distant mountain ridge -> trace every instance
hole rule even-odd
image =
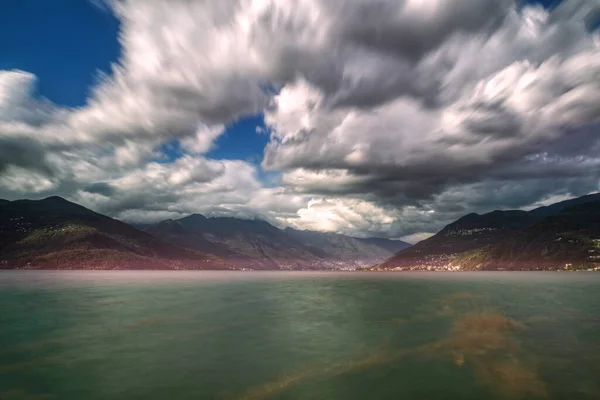
[[[240,268],[257,269],[352,269],[382,261],[396,252],[409,246],[406,242],[379,238],[361,239],[335,233],[304,231],[287,228],[282,230],[262,220],[251,220],[226,217],[218,217],[208,218],[198,213],[176,220],[163,221],[145,228],[145,231],[165,241],[223,257],[230,262]]]
[[[249,220],[227,217],[207,218],[197,213],[177,220],[167,220],[154,224],[134,227],[55,196],[40,200],[0,200],[0,268],[97,269],[325,269],[353,269],[357,266],[367,266],[384,260],[395,252],[408,246],[405,242],[383,239],[360,239],[334,233],[325,233],[288,229],[282,230],[262,220]]]
[[[565,209],[573,206],[578,205],[584,204],[592,202],[600,201],[600,193],[595,193],[555,203],[547,206],[543,206],[530,211],[530,213],[538,217],[543,218],[557,214]]]
[[[278,228],[262,220],[251,220],[226,217],[206,217],[196,213],[177,220],[167,220],[141,227],[144,231],[56,196],[40,200],[0,200],[0,268],[85,269],[316,269],[334,270],[371,269],[395,270],[418,269],[445,270],[520,269],[600,269],[600,194],[593,194],[526,211],[515,210],[495,211],[484,214],[470,213],[448,225],[434,236],[413,246],[401,241],[378,238],[357,238],[337,233]]]
[[[581,203],[563,208],[558,212],[543,219],[537,223],[522,230],[494,245],[477,250],[460,254],[451,260],[452,264],[460,265],[461,269],[472,270],[484,269],[489,270],[523,270],[570,269],[588,269],[600,266],[600,200]]]
[[[527,232],[528,228],[538,226],[543,221],[556,215],[560,215],[573,207],[580,206],[600,201],[600,194],[592,194],[542,207],[529,211],[513,210],[503,211],[497,210],[482,215],[474,213],[468,214],[448,225],[435,235],[401,252],[373,268],[378,269],[444,269],[450,264],[460,264],[460,260],[466,260],[470,257],[478,261],[481,255],[477,249],[490,248],[506,241],[515,240],[533,240],[530,236],[519,236],[520,232]],[[498,267],[498,263],[494,264],[486,264],[489,268],[493,266]],[[498,257],[499,262],[503,259]]]
[[[21,200],[0,202],[0,268],[73,269],[231,269],[230,265],[217,257],[171,245],[120,221],[105,216],[59,197],[54,196],[41,200]]]
[[[414,245],[406,250],[400,252],[384,262],[379,268],[387,269],[419,266],[424,268],[431,267],[439,267],[448,263],[451,257],[455,254],[472,250],[496,243],[509,236],[516,231],[536,222],[538,218],[529,214],[527,211],[495,211],[482,215],[471,213],[448,225],[435,235]]]

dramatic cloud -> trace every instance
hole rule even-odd
[[[600,9],[597,1],[566,0],[552,10],[509,0],[331,0],[244,0],[236,1],[162,0],[151,1],[117,0],[108,3],[121,22],[122,57],[93,90],[85,106],[71,110],[35,96],[35,76],[21,71],[0,71],[0,196],[12,198],[60,193],[104,213],[128,220],[148,221],[200,212],[212,215],[258,216],[281,226],[393,237],[423,238],[467,212],[528,206],[557,196],[580,195],[600,189],[600,35],[591,29]],[[242,116],[263,112],[267,129],[257,128],[257,135],[270,134],[261,169],[282,174],[278,185],[265,185],[258,167],[241,160],[210,160],[206,155],[231,122]],[[165,150],[170,145],[179,149],[175,158]]]

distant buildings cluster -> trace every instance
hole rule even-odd
[[[461,229],[451,230],[447,232],[446,231],[446,236],[472,236],[472,235],[487,231],[494,231],[498,229],[496,228],[491,227],[487,227],[485,228]]]

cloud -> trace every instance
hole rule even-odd
[[[408,242],[406,243],[414,244],[426,239],[427,239],[435,234],[435,232],[422,232],[418,233],[404,236],[400,238],[402,240]]]
[[[132,138],[160,135],[170,135],[176,138],[197,134],[200,127],[214,137],[214,131],[205,128],[206,124],[222,124],[244,114],[257,112],[266,105],[268,98],[260,86],[261,80],[257,66],[249,61],[241,26],[223,18],[236,10],[234,2],[193,2],[177,0],[165,2],[114,1],[113,7],[121,22],[120,42],[123,49],[122,57],[112,71],[94,90],[87,106],[72,115],[71,122],[76,128],[97,135],[126,135]]]
[[[16,123],[21,122],[36,126],[52,118],[53,107],[50,103],[41,101],[32,101],[31,96],[35,87],[36,81],[36,77],[32,74],[22,71],[14,70],[8,71],[0,71],[0,109],[2,112],[0,115],[0,121],[3,123],[11,122]]]
[[[387,231],[390,225],[394,222],[394,218],[384,210],[368,202],[356,200],[312,198],[308,203],[306,207],[297,211],[297,216],[288,221],[291,225],[300,228],[321,231],[364,232],[364,233]]]
[[[413,46],[394,35],[384,36],[389,24],[399,21],[393,5],[377,1],[372,14],[384,18],[383,29],[377,26],[380,18],[369,19],[370,6],[363,4],[364,17],[359,28],[363,36],[380,39],[361,40],[355,50],[356,59],[363,57],[365,69],[354,69],[351,61],[344,65],[346,98],[378,92],[379,96],[364,103],[334,102],[330,88],[306,79],[299,79],[284,86],[275,98],[273,107],[266,113],[265,120],[272,130],[271,139],[265,150],[264,168],[287,171],[282,182],[300,192],[366,198],[383,205],[424,207],[449,191],[485,181],[488,187],[503,187],[506,183],[543,185],[544,189],[518,202],[490,201],[489,207],[521,206],[537,200],[541,194],[563,189],[548,183],[553,179],[567,180],[574,194],[598,189],[600,161],[596,155],[600,138],[595,132],[600,114],[599,101],[600,51],[598,34],[588,31],[584,19],[595,8],[592,3],[580,1],[567,1],[551,12],[530,5],[519,11],[512,2],[499,2],[471,25],[437,3],[420,10],[423,16],[448,25],[424,30],[432,36],[419,38],[417,29],[412,36],[420,44]],[[412,83],[395,87],[392,70],[402,71],[401,75]],[[418,7],[417,2],[407,2],[397,7]],[[330,48],[323,56],[337,57],[337,52]],[[339,49],[351,45],[344,41],[335,42]],[[394,88],[392,97],[381,85]],[[381,77],[371,81],[371,71]],[[348,6],[348,14],[353,15],[353,6]]]
[[[93,89],[84,107],[72,109],[50,103],[35,94],[36,77],[23,71],[0,71],[0,197],[39,197],[56,192],[97,210],[126,220],[147,221],[199,212],[210,215],[259,216],[281,226],[336,231],[358,235],[422,238],[467,212],[528,206],[553,196],[579,195],[600,189],[600,149],[600,34],[590,29],[591,16],[598,11],[597,1],[566,0],[551,11],[532,5],[521,6],[512,0],[401,1],[383,0],[241,0],[237,1],[165,0],[148,1],[116,0],[107,3],[121,22],[122,57]],[[278,184],[264,185],[258,168],[243,160],[217,161],[206,156],[230,123],[243,116],[264,112],[265,127],[257,128],[257,134],[269,134],[261,168],[282,178]],[[170,145],[178,149],[176,157],[164,150]]]

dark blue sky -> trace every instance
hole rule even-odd
[[[266,133],[257,134],[256,129],[259,126],[264,128],[264,122],[262,114],[257,116],[250,116],[244,117],[233,123],[228,126],[225,132],[218,140],[215,147],[208,153],[209,158],[222,159],[239,159],[255,163],[259,163],[262,158],[263,150],[269,139],[269,135]]]
[[[244,160],[259,166],[262,159],[263,150],[269,139],[269,135],[266,133],[257,134],[255,129],[259,126],[264,127],[263,115],[257,115],[255,116],[246,116],[228,125],[226,130],[207,154],[208,158],[221,160],[228,159]],[[161,151],[166,157],[156,161],[163,162],[171,162],[180,157],[183,153],[179,146],[177,141],[172,141],[161,147]]]
[[[2,0],[0,16],[0,58],[0,69],[18,69],[33,73],[38,77],[38,93],[58,104],[68,106],[80,106],[84,104],[89,90],[97,81],[98,71],[109,72],[111,63],[118,59],[120,52],[118,41],[119,22],[111,13],[103,11],[86,0]]]

